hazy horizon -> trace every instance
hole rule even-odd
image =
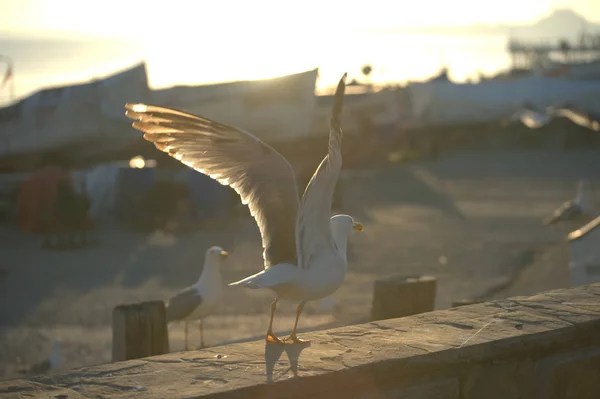
[[[77,33],[83,36],[131,38],[178,36],[183,32],[199,34],[207,33],[234,34],[241,33],[254,35],[276,30],[285,35],[309,25],[311,30],[326,32],[360,31],[368,29],[419,27],[429,26],[450,27],[478,24],[523,24],[532,23],[550,14],[556,9],[570,9],[586,18],[589,22],[600,21],[600,3],[590,0],[533,0],[526,2],[515,0],[483,4],[477,0],[456,0],[451,3],[440,0],[422,0],[403,7],[399,4],[392,5],[387,0],[372,0],[368,3],[336,0],[327,2],[312,0],[306,0],[292,9],[285,9],[276,0],[256,0],[250,4],[242,1],[225,0],[213,3],[209,6],[182,0],[170,0],[167,7],[164,2],[146,1],[141,8],[137,2],[125,2],[118,0],[106,0],[91,13],[86,5],[76,0],[23,0],[16,2],[9,0],[0,0],[4,12],[0,16],[2,31],[15,33],[36,32],[51,33],[58,35]],[[152,7],[154,3],[161,8]]]
[[[0,48],[12,46],[15,59],[15,80],[17,97],[23,97],[43,88],[76,83],[83,83],[112,74],[142,61],[146,62],[149,83],[153,90],[178,85],[196,85],[218,83],[240,80],[256,80],[296,73],[318,68],[320,76],[317,85],[317,90],[325,90],[336,83],[341,73],[348,71],[350,79],[358,78],[364,81],[360,70],[363,64],[371,64],[374,68],[369,80],[375,83],[381,83],[423,80],[437,73],[442,64],[450,66],[450,76],[460,82],[478,71],[488,74],[508,66],[509,58],[505,51],[505,37],[498,35],[480,37],[392,34],[387,35],[365,34],[347,35],[347,40],[339,44],[324,40],[318,45],[304,45],[300,43],[292,48],[280,51],[278,59],[269,58],[268,49],[255,48],[249,42],[247,47],[235,55],[245,62],[225,62],[197,60],[195,54],[179,54],[175,57],[165,57],[161,46],[154,47],[131,43],[126,46],[112,46],[108,43],[92,45],[85,43],[46,40],[40,45],[35,39],[23,41],[16,40],[8,41],[0,39]],[[6,103],[8,94],[5,90],[0,92],[0,103]],[[403,50],[387,51],[394,46]],[[214,53],[219,49],[213,48],[207,52]],[[264,64],[267,58],[270,64]]]
[[[230,1],[203,7],[197,2],[186,8],[181,0],[172,0],[157,13],[148,1],[142,8],[133,3],[110,0],[90,14],[85,6],[73,0],[25,0],[19,3],[0,0],[9,12],[0,15],[0,54],[8,54],[15,62],[16,97],[23,97],[43,88],[87,81],[108,75],[142,61],[147,63],[150,87],[161,88],[177,85],[194,85],[269,78],[319,68],[321,75],[316,89],[321,90],[335,84],[341,72],[348,71],[351,78],[361,78],[360,67],[368,63],[375,67],[370,80],[376,83],[402,83],[408,80],[423,80],[433,75],[443,66],[449,66],[451,79],[461,82],[479,73],[494,73],[509,66],[509,57],[505,49],[506,36],[499,33],[477,35],[368,32],[374,28],[383,29],[395,26],[439,26],[456,27],[468,24],[529,24],[548,17],[554,10],[567,8],[563,1],[540,0],[529,2],[507,0],[501,4],[482,5],[474,0],[458,0],[452,4],[424,0],[406,9],[387,6],[383,0],[373,0],[366,6],[356,2],[305,2],[292,12],[278,7],[276,1],[260,0],[251,4]],[[600,20],[600,5],[584,0],[569,1],[568,8],[584,16],[587,21]],[[0,94],[0,103],[6,103],[8,95],[4,89]],[[0,65],[0,78],[7,67]]]

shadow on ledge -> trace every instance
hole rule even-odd
[[[280,358],[283,352],[285,351],[289,361],[289,367],[286,373],[291,371],[294,377],[298,377],[298,362],[301,352],[306,348],[310,347],[310,343],[300,344],[285,344],[281,345],[265,343],[265,355],[266,377],[267,383],[273,383],[273,375],[274,367]]]

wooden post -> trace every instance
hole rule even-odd
[[[484,302],[483,300],[473,299],[462,299],[458,300],[452,301],[452,308],[457,307],[475,304]]]
[[[113,313],[113,343],[112,362],[122,361],[169,353],[169,344],[165,305],[163,301],[150,301],[138,304],[124,305],[120,305],[114,308]]]
[[[386,280],[375,280],[371,313],[371,321],[402,317],[432,311],[434,310],[437,285],[437,281],[435,277],[431,276],[407,276],[403,277],[396,277]]]

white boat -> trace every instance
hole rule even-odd
[[[159,105],[175,108],[247,130],[267,142],[290,141],[304,137],[308,134],[312,116],[316,105],[315,90],[318,68],[310,71],[269,79],[254,81],[242,81],[211,85],[189,86],[179,86],[153,91],[153,102]]]
[[[11,106],[0,109],[0,158],[57,149],[67,146],[73,146],[83,143],[106,142],[109,135],[114,146],[123,141],[133,141],[139,136],[132,130],[122,128],[129,125],[123,111],[125,102],[146,101],[150,98],[145,65],[142,63],[119,73],[87,83],[43,89]]]
[[[409,95],[415,124],[423,126],[434,125],[438,126],[475,124],[497,122],[513,114],[525,101],[540,109],[566,103],[590,113],[600,111],[600,80],[590,81],[548,78],[541,76],[527,76],[519,79],[505,81],[501,80],[484,81],[478,84],[457,84],[442,82],[417,83],[409,85],[405,89]]]
[[[384,89],[376,92],[370,92],[366,91],[357,93],[347,92],[344,101],[344,113],[342,117],[342,122],[345,134],[354,135],[362,134],[369,126],[376,128],[386,126],[397,126],[404,116],[403,110],[406,110],[401,105],[401,97],[398,91],[393,89]],[[317,106],[315,110],[310,130],[312,135],[322,134],[327,128],[329,122],[331,106],[333,99],[332,95],[317,96]]]

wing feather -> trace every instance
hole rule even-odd
[[[546,219],[545,224],[553,224],[560,221],[569,219],[577,217],[582,215],[582,210],[580,206],[573,200],[568,200],[559,207],[555,209],[550,217]]]
[[[568,119],[574,123],[592,130],[596,131],[600,131],[600,124],[596,117],[595,119],[589,114],[581,110],[569,106],[565,106],[554,110],[554,114]]]
[[[298,251],[298,266],[306,269],[310,263],[310,255],[322,250],[334,250],[336,246],[331,233],[330,222],[332,201],[335,188],[342,165],[342,158],[341,145],[343,133],[341,129],[341,115],[347,74],[344,74],[338,84],[334,98],[330,123],[329,144],[328,153],[318,167],[309,182],[302,197],[298,213],[298,220],[296,226],[296,239]]]
[[[220,183],[231,187],[240,195],[242,204],[247,204],[261,232],[265,269],[280,262],[296,262],[295,226],[298,209],[299,199],[294,171],[289,163],[282,155],[250,133],[212,120],[180,111],[159,106],[142,104],[126,104],[126,115],[134,120],[133,127],[143,132],[144,139],[154,144],[156,148],[168,154],[188,166],[216,180]]]

